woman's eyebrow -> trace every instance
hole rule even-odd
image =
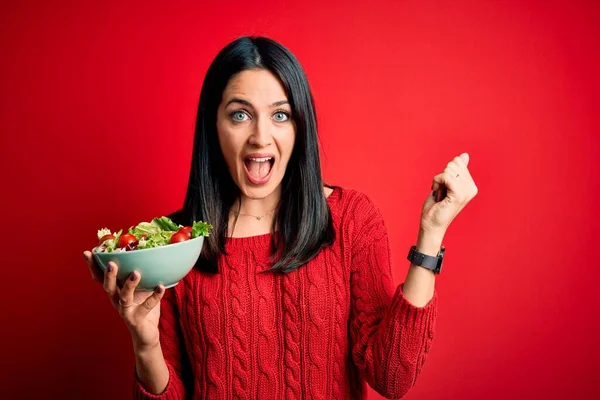
[[[233,103],[239,103],[253,108],[252,104],[248,101],[240,98],[232,98],[232,99],[228,101],[225,107],[226,107]]]
[[[244,99],[240,98],[232,98],[232,99],[228,101],[225,107],[226,107],[233,103],[239,103],[246,106],[253,108],[254,108],[252,104],[248,101]],[[290,104],[288,100],[282,100],[274,103],[270,106],[272,108],[279,107],[286,104]]]
[[[289,104],[288,100],[283,100],[276,102],[271,105],[271,108],[279,107],[285,104]]]

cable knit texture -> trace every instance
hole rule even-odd
[[[401,285],[395,286],[392,280],[388,236],[380,211],[367,196],[357,191],[336,188],[327,200],[332,214],[336,236],[333,246],[324,249],[305,266],[285,275],[262,273],[272,265],[269,259],[270,234],[241,238],[230,238],[227,243],[228,254],[219,259],[219,273],[211,275],[192,270],[175,288],[168,289],[161,304],[160,335],[161,345],[170,375],[166,390],[158,396],[147,392],[134,373],[134,399],[141,399],[353,399],[365,398],[365,383],[387,398],[402,398],[414,385],[433,341],[438,292],[425,307],[415,307],[404,298]]]

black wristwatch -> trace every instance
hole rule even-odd
[[[416,246],[412,246],[408,254],[407,258],[412,264],[417,265],[423,267],[432,271],[436,274],[439,274],[441,271],[445,249],[442,245],[439,251],[437,257],[432,256],[421,253],[416,250]]]

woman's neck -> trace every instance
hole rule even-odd
[[[243,194],[235,201],[231,209],[233,211],[241,214],[258,217],[261,217],[273,212],[278,206],[281,196],[279,188],[265,198],[255,199],[248,197]]]
[[[281,195],[279,189],[267,197],[260,199],[252,199],[242,196],[235,202],[231,209],[229,214],[228,237],[244,237],[255,236],[270,233]],[[323,192],[326,199],[333,191],[333,189],[324,186]],[[241,208],[239,201],[241,199]]]
[[[256,199],[250,198],[242,194],[234,203],[230,210],[229,219],[228,236],[233,237],[244,237],[253,236],[270,233],[274,217],[281,197],[280,188],[277,188],[274,192],[264,198]]]

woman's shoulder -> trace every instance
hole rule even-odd
[[[334,222],[334,226],[337,232],[336,237],[340,240],[346,241],[346,247],[353,249],[362,248],[371,240],[384,236],[386,232],[386,228],[382,213],[370,196],[365,193],[358,190],[347,188],[335,187],[328,200]]]
[[[380,218],[380,210],[370,196],[365,193],[355,189],[337,186],[329,186],[332,190],[327,199],[331,210],[336,214],[345,219],[359,220],[363,220],[375,217]]]

